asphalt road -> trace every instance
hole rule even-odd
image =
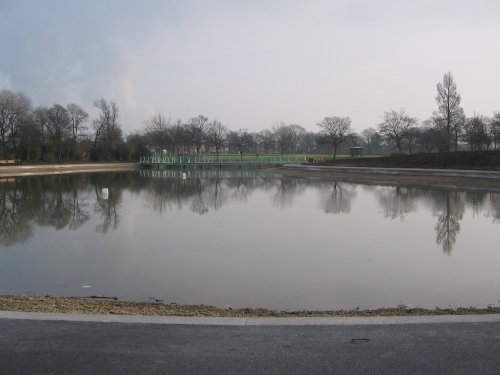
[[[446,323],[302,326],[272,325],[240,326],[148,324],[0,319],[0,374],[197,374],[451,374],[500,374],[500,323]]]

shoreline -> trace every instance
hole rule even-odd
[[[335,310],[321,311],[317,310],[279,311],[262,308],[221,308],[205,305],[189,305],[167,304],[162,301],[142,302],[133,302],[103,298],[55,297],[45,296],[0,295],[0,311],[75,314],[87,314],[159,316],[206,317],[270,317],[274,318],[301,317],[372,317],[411,316],[462,315],[500,314],[500,306],[480,308],[475,307],[439,308],[431,309],[402,306],[381,308],[366,310]],[[466,190],[500,191],[500,172],[493,173],[494,178],[484,178],[478,177],[477,171],[462,171],[458,175],[452,170],[447,170],[448,174],[439,174],[444,170],[429,170],[430,174],[423,174],[422,170],[380,169],[374,174],[374,168],[354,168],[320,167],[313,165],[289,165],[265,170],[280,173],[287,177],[323,178],[355,183],[385,185],[403,185]],[[89,163],[87,164],[67,164],[0,167],[0,177],[93,172],[110,172],[136,170],[138,165],[134,163]]]
[[[75,314],[87,314],[155,316],[208,317],[262,317],[275,318],[298,317],[381,317],[404,316],[427,316],[500,314],[500,307],[490,307],[482,308],[472,307],[442,308],[429,309],[414,307],[403,306],[391,308],[382,308],[367,310],[329,310],[325,311],[315,310],[281,311],[258,308],[221,308],[205,305],[188,305],[168,304],[161,302],[132,302],[109,299],[72,297],[26,296],[5,295],[0,297],[0,311]]]
[[[138,168],[138,163],[129,163],[112,162],[108,163],[86,163],[80,164],[76,163],[68,164],[54,164],[32,165],[0,166],[0,177],[15,177],[41,175],[65,174],[72,173],[108,172],[123,171],[130,171]]]
[[[500,191],[500,172],[496,172],[476,170],[453,170],[431,169],[399,168],[346,167],[340,167],[309,165],[290,164],[277,168],[269,169],[269,171],[275,171],[289,177],[308,177],[330,179],[351,183],[358,183],[374,185],[402,185],[409,186],[465,190],[469,189],[487,191]]]

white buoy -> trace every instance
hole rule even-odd
[[[186,173],[183,172],[182,175],[182,179],[185,180],[187,176]]]
[[[102,188],[102,199],[107,200],[109,195],[109,191],[108,188]]]

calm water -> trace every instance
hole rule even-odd
[[[23,294],[69,296],[105,295],[130,300],[162,299],[168,302],[238,307],[264,307],[278,309],[311,309],[372,308],[405,305],[430,307],[499,305],[500,294],[500,192],[480,192],[395,186],[362,185],[323,179],[285,177],[251,170],[235,171],[191,170],[184,180],[178,171],[121,173],[27,177],[0,184],[0,294]],[[101,195],[103,187],[109,188],[108,200]]]

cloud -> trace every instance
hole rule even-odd
[[[354,129],[360,130],[377,123],[381,114],[389,109],[404,107],[410,114],[424,119],[435,109],[435,86],[445,72],[452,71],[462,92],[466,112],[478,111],[487,114],[495,109],[493,99],[500,96],[496,63],[500,60],[500,49],[492,41],[500,39],[496,16],[500,10],[500,2],[479,0],[472,4],[466,0],[418,1],[383,0],[376,2],[365,0],[310,1],[212,1],[149,1],[145,3],[126,1],[44,2],[20,0],[0,3],[0,43],[2,51],[0,84],[23,90],[38,104],[77,102],[91,112],[93,100],[102,97],[119,103],[125,132],[139,127],[147,116],[158,111],[174,118],[187,119],[200,113],[217,118],[232,128],[244,128],[257,131],[281,120],[299,123],[312,130],[322,117],[335,114],[352,117]]]

